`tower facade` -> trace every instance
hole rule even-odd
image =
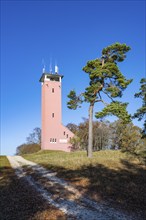
[[[44,150],[54,150],[71,151],[72,147],[70,143],[70,140],[74,135],[68,128],[62,125],[62,110],[61,94],[61,90],[62,78],[64,77],[56,72],[55,74],[50,73],[46,73],[44,72],[41,77],[40,81],[42,84],[42,123],[41,144],[41,149]],[[57,69],[57,67],[54,68]]]

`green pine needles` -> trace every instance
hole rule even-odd
[[[70,91],[68,98],[70,99],[67,104],[69,108],[74,110],[81,106],[82,103],[85,102],[89,103],[89,142],[87,151],[88,157],[92,157],[92,151],[93,133],[92,129],[93,125],[93,111],[95,103],[102,102],[104,106],[103,110],[100,112],[96,112],[95,115],[96,118],[102,118],[108,115],[114,115],[121,119],[126,123],[130,122],[130,116],[126,109],[128,103],[122,103],[114,100],[115,98],[119,98],[123,96],[123,92],[132,81],[132,79],[129,80],[125,78],[125,76],[121,73],[117,64],[120,62],[124,61],[126,57],[126,53],[130,50],[130,47],[125,44],[116,43],[103,49],[101,57],[94,60],[88,61],[85,67],[83,67],[83,71],[88,74],[89,78],[89,84],[83,93],[78,96],[74,90]],[[105,103],[104,99],[105,95],[109,98],[109,103]]]
[[[128,104],[129,103],[123,103],[119,102],[115,101],[117,102],[112,102],[109,104],[100,112],[95,113],[95,117],[98,118],[102,118],[108,115],[110,116],[111,115],[117,116],[119,118],[124,122],[122,123],[129,123],[131,121],[131,117],[128,113],[126,109],[126,108]]]
[[[137,110],[135,114],[134,113],[133,118],[138,118],[138,119],[140,122],[143,118],[144,120],[144,126],[142,132],[142,138],[146,138],[146,78],[142,78],[140,82],[141,85],[138,93],[135,94],[135,98],[141,98],[142,102],[142,106],[138,109]]]

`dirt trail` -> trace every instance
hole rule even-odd
[[[68,219],[93,220],[99,219],[102,220],[131,220],[138,219],[134,217],[124,213],[118,211],[113,208],[108,206],[108,204],[98,203],[82,196],[80,192],[68,183],[60,178],[56,177],[56,173],[54,173],[33,162],[26,160],[20,156],[7,156],[8,159],[13,169],[15,169],[16,174],[18,177],[22,177],[26,179],[30,185],[34,187],[37,193],[41,194],[44,199],[50,204],[62,211],[69,216]]]

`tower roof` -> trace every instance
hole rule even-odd
[[[39,81],[40,82],[44,82],[45,77],[47,77],[49,79],[54,79],[55,81],[59,78],[61,78],[59,77],[63,78],[63,75],[55,74],[47,73],[43,73]]]

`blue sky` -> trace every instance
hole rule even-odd
[[[131,51],[127,54],[127,58],[120,66],[121,71],[128,79],[133,78],[132,84],[127,88],[121,101],[129,102],[128,110],[130,114],[133,114],[137,108],[141,106],[141,100],[134,99],[134,95],[139,89],[139,82],[142,77],[145,77],[145,47],[146,49],[145,40],[145,1],[85,1],[6,1],[1,1],[1,154],[6,154],[13,155],[16,151],[16,147],[25,142],[28,135],[36,127],[41,127],[41,87],[39,80],[42,73],[42,59],[45,59],[46,68],[49,72],[50,58],[52,59],[52,67],[57,62],[60,74],[64,74],[62,89],[62,120],[65,125],[70,122],[77,124],[82,121],[82,117],[88,117],[88,106],[85,105],[80,109],[76,111],[69,110],[66,105],[67,99],[67,95],[71,89],[75,89],[79,93],[83,91],[88,85],[88,75],[81,70],[87,61],[100,57],[102,48],[116,42],[125,43],[131,47]],[[135,125],[142,126],[142,122],[134,121]],[[101,110],[101,106],[96,106],[95,111]]]

